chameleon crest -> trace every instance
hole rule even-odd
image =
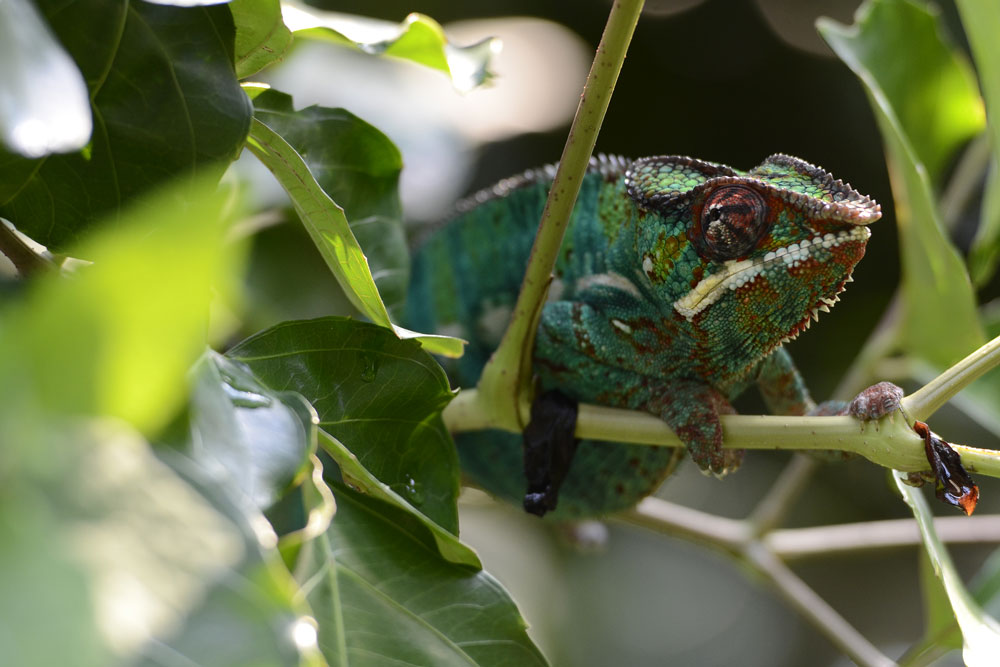
[[[743,452],[723,449],[719,415],[732,412],[729,401],[749,385],[756,382],[772,412],[800,415],[815,407],[781,343],[795,337],[835,302],[864,251],[870,233],[866,225],[881,217],[878,204],[822,170],[796,158],[776,154],[748,172],[685,157],[661,156],[632,161],[615,157],[595,158],[583,183],[555,269],[555,279],[541,317],[533,358],[541,390],[559,392],[573,400],[648,411],[664,419],[684,443],[698,467],[721,476],[739,465]],[[415,256],[407,314],[412,327],[461,335],[471,341],[466,356],[448,369],[458,385],[472,387],[508,321],[553,172],[549,167],[508,180],[464,203],[455,221],[435,234]],[[559,517],[599,515],[629,507],[656,488],[678,461],[677,452],[668,448],[581,441],[564,477],[556,482],[549,508]],[[465,470],[489,491],[517,500],[526,494],[520,437],[501,432],[485,432],[456,438]]]

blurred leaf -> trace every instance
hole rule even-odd
[[[927,554],[935,571],[942,582],[956,619],[962,632],[963,644],[963,658],[966,664],[971,667],[994,665],[1000,652],[1000,624],[981,609],[969,593],[957,573],[945,547],[938,537],[933,524],[933,515],[920,490],[906,484],[907,474],[894,471],[893,477],[897,487],[916,518]]]
[[[546,660],[526,635],[524,619],[500,584],[485,572],[447,562],[438,557],[432,536],[416,518],[386,503],[360,495],[340,485],[334,485],[338,511],[326,535],[304,546],[296,572],[299,582],[308,582],[308,599],[319,623],[319,645],[330,665],[463,665],[546,665]]]
[[[937,11],[924,4],[909,0],[869,0],[856,13],[855,24],[849,28],[822,18],[817,24],[821,33],[837,54],[863,81],[880,106],[892,112],[915,154],[915,159],[925,166],[932,186],[939,189],[944,171],[955,151],[985,127],[984,110],[973,70],[962,53],[953,47],[944,36]]]
[[[182,656],[182,664],[205,665],[319,667],[323,662],[314,643],[308,644],[296,630],[302,624],[312,625],[311,614],[296,583],[282,562],[276,547],[278,538],[265,518],[227,483],[220,484],[212,472],[168,450],[161,449],[160,453],[179,475],[238,530],[243,549],[243,559],[219,573],[199,604],[189,610],[183,620],[183,624],[162,641],[146,644],[139,664],[157,666],[176,663]]]
[[[0,403],[11,405],[41,405],[50,413],[108,415],[120,417],[148,433],[156,430],[168,421],[185,396],[185,373],[204,350],[212,290],[224,295],[233,293],[242,258],[241,248],[221,242],[234,207],[212,184],[184,185],[187,198],[170,189],[140,200],[122,214],[116,229],[108,229],[74,251],[75,256],[94,261],[94,265],[81,268],[72,278],[45,276],[27,300],[4,311],[0,320]]]
[[[297,3],[283,2],[283,10],[286,24],[300,37],[323,40],[355,49],[368,54],[390,56],[409,60],[443,72],[450,77],[456,89],[465,93],[491,79],[490,59],[500,48],[500,40],[489,38],[468,46],[458,47],[451,44],[440,25],[430,17],[413,12],[400,24],[363,17],[324,11]]]
[[[228,7],[190,8],[163,7],[141,2],[130,3],[89,0],[73,3],[45,0],[39,4],[63,44],[78,63],[90,87],[95,127],[91,144],[86,152],[31,160],[0,153],[0,213],[34,239],[54,249],[62,249],[105,216],[112,222],[120,206],[134,197],[178,175],[202,174],[217,179],[228,162],[237,156],[247,133],[251,110],[245,94],[240,90],[233,67],[233,23]]]
[[[92,120],[87,87],[76,64],[57,41],[31,0],[10,0],[0,4],[0,82],[0,137],[9,149],[27,158],[38,158],[51,153],[74,151],[83,148],[91,137]]]
[[[376,128],[345,110],[313,106],[295,112],[291,96],[274,90],[267,90],[254,97],[255,116],[289,143],[301,157],[320,186],[344,211],[352,232],[365,253],[379,293],[391,314],[398,318],[405,298],[409,274],[409,255],[404,233],[398,187],[399,176],[403,166],[401,154],[391,140]]]
[[[400,338],[418,338],[428,351],[447,356],[461,356],[463,342],[458,339],[445,336],[419,334],[392,324],[377,289],[365,256],[351,230],[343,211],[318,184],[297,152],[278,134],[258,119],[253,118],[248,147],[274,175],[290,197],[296,211],[327,264],[353,305],[376,323],[391,328]]]
[[[293,392],[274,392],[264,386],[245,368],[209,350],[193,369],[194,385],[191,406],[192,456],[201,468],[228,479],[262,511],[270,507],[296,479],[307,474],[309,458],[316,450],[316,416],[304,397]]]
[[[961,258],[943,233],[924,159],[933,160],[939,170],[955,145],[982,124],[981,108],[976,116],[968,87],[974,85],[966,68],[939,39],[933,14],[905,0],[875,0],[859,10],[857,24],[847,27],[825,19],[818,22],[819,31],[831,47],[864,83],[885,143],[890,176],[892,180],[901,245],[905,315],[902,327],[906,350],[943,368],[978,347],[984,340],[977,317],[975,297]],[[927,55],[909,61],[910,56],[927,51]]]
[[[80,667],[102,667],[109,664],[110,657],[95,622],[88,583],[83,567],[72,557],[66,536],[53,529],[56,522],[47,498],[36,489],[26,489],[23,483],[13,484],[5,480],[3,501],[0,505],[0,603],[0,665],[72,665]]]
[[[399,340],[386,328],[345,318],[328,317],[315,320],[282,323],[243,341],[227,352],[229,357],[247,365],[264,384],[276,390],[298,392],[309,400],[318,414],[320,429],[346,444],[364,467],[426,516],[454,534],[458,531],[456,500],[459,490],[459,471],[456,451],[439,415],[453,396],[441,366],[414,342]]]
[[[292,42],[291,33],[282,21],[280,0],[233,0],[229,5],[232,12],[236,29],[235,40],[235,64],[237,78],[243,79],[256,73],[269,65],[280,61]]]
[[[1000,254],[1000,75],[1000,42],[996,39],[1000,31],[1000,4],[991,0],[959,0],[955,3],[959,9],[975,62],[986,103],[986,112],[993,151],[993,155],[982,206],[980,224],[969,256],[970,268],[974,281],[979,285],[985,284],[994,273]]]

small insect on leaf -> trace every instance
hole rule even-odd
[[[925,423],[915,420],[913,430],[924,439],[926,456],[935,476],[935,494],[939,500],[963,510],[967,515],[971,515],[977,504],[979,496],[979,489],[962,465],[960,456],[947,442],[931,431]]]

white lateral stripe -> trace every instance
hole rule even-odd
[[[790,267],[795,265],[808,257],[812,248],[819,247],[826,249],[851,241],[865,241],[870,235],[869,227],[859,226],[835,234],[830,233],[786,246],[765,254],[763,258],[755,260],[730,260],[724,263],[722,270],[704,278],[692,289],[673,304],[675,310],[689,320],[720,298],[724,293],[724,288],[735,290],[752,281],[769,266],[781,262]]]

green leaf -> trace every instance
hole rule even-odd
[[[460,47],[451,44],[440,25],[430,17],[417,13],[410,14],[400,24],[362,17],[323,11],[312,7],[287,2],[283,4],[286,24],[300,37],[322,40],[349,47],[368,54],[388,56],[410,60],[442,72],[449,76],[456,89],[467,92],[491,79],[490,59],[500,48],[500,40],[488,38],[471,45]]]
[[[347,445],[362,466],[432,520],[453,533],[458,533],[456,501],[459,490],[459,471],[456,451],[439,415],[453,396],[441,366],[414,342],[399,340],[386,328],[345,318],[328,317],[315,320],[282,323],[243,341],[227,352],[230,358],[246,364],[263,383],[274,390],[298,392],[308,399],[318,414],[320,429]]]
[[[0,616],[4,619],[0,633],[0,665],[75,665],[81,667],[102,667],[110,663],[110,655],[98,630],[85,571],[69,551],[65,535],[54,529],[58,522],[45,495],[20,483],[4,482],[4,502],[0,504],[0,595]],[[52,641],[54,632],[60,641]]]
[[[243,79],[252,75],[272,64],[281,61],[292,41],[291,33],[282,21],[280,0],[234,0],[228,4],[232,12],[236,29],[235,40],[235,64],[237,78]]]
[[[79,69],[55,38],[31,0],[10,0],[0,4],[0,78],[4,83],[0,90],[0,139],[10,150],[27,158],[37,158],[55,152],[75,151],[84,147],[91,137],[92,121],[87,88]]]
[[[392,324],[385,306],[380,297],[366,258],[351,230],[343,211],[318,184],[301,157],[282,137],[258,119],[254,118],[247,146],[274,175],[290,197],[296,211],[317,248],[353,305],[377,324],[390,328],[401,338],[416,338],[430,352],[447,356],[461,356],[463,341],[445,336],[419,334]]]
[[[198,174],[217,179],[228,162],[236,158],[246,136],[251,112],[248,100],[239,87],[233,67],[233,23],[228,7],[175,8],[148,4],[88,0],[71,4],[47,0],[39,4],[57,35],[78,64],[87,81],[93,106],[94,132],[89,148],[83,153],[28,160],[0,153],[0,215],[14,222],[20,230],[53,249],[61,249],[103,218],[111,222],[122,204],[176,176]]]
[[[969,593],[957,573],[945,547],[936,534],[931,510],[919,489],[906,484],[907,474],[894,470],[893,477],[897,487],[912,510],[920,529],[925,549],[934,569],[942,583],[961,631],[963,640],[963,660],[971,667],[993,665],[1000,652],[1000,624],[982,610]]]
[[[943,233],[929,175],[940,169],[957,144],[982,125],[982,115],[967,68],[939,38],[934,16],[925,9],[905,0],[875,0],[859,10],[856,25],[847,27],[825,19],[817,23],[823,38],[864,83],[885,143],[900,232],[905,313],[902,329],[906,350],[943,368],[981,345],[984,340],[977,317],[975,296],[960,256]]]
[[[0,404],[41,407],[53,414],[114,415],[149,433],[162,427],[185,398],[186,372],[204,350],[211,294],[232,295],[244,254],[239,246],[221,243],[235,207],[210,183],[198,186],[184,184],[183,195],[172,189],[144,198],[122,213],[116,229],[108,229],[74,250],[74,255],[94,262],[69,279],[56,275],[44,276],[28,299],[2,312],[0,324]]]
[[[26,439],[30,449],[46,457],[45,467],[18,466],[15,484],[4,484],[7,496],[1,516],[6,525],[0,559],[11,558],[31,547],[33,566],[23,562],[14,570],[3,570],[27,583],[13,586],[0,575],[4,604],[17,604],[21,611],[4,622],[4,632],[16,631],[15,618],[29,622],[44,610],[48,619],[0,643],[0,663],[32,665],[65,664],[242,664],[299,665],[300,653],[289,632],[305,608],[293,601],[295,585],[270,548],[260,546],[267,530],[254,525],[245,507],[227,501],[221,491],[204,482],[199,490],[156,457],[147,443],[132,430],[115,420],[68,421],[57,417],[1,432],[0,439],[13,435]],[[34,567],[52,568],[44,574],[25,580]],[[76,581],[62,561],[63,556],[76,567]],[[220,496],[209,501],[205,489]]]
[[[289,143],[301,157],[321,188],[343,209],[351,230],[365,254],[377,288],[390,314],[399,316],[405,298],[409,274],[409,255],[403,227],[401,206],[398,193],[398,183],[403,164],[399,150],[381,131],[345,110],[313,106],[295,112],[291,96],[274,90],[267,90],[254,97],[255,116]]]
[[[524,621],[506,592],[488,573],[440,560],[429,532],[414,517],[386,503],[360,495],[340,485],[334,486],[338,511],[326,535],[304,546],[295,575],[307,591],[308,600],[319,622],[319,645],[330,665],[358,667],[393,664],[446,666],[450,665],[546,665],[546,661],[527,636]]]
[[[943,173],[956,150],[985,127],[984,109],[973,70],[963,54],[952,46],[944,37],[938,14],[927,5],[909,0],[871,0],[858,9],[854,26],[847,28],[823,18],[817,23],[820,32],[837,54],[863,81],[880,105],[890,109],[915,153],[915,158],[926,168],[932,187],[940,187]]]
[[[1000,32],[1000,4],[987,0],[959,0],[955,3],[959,9],[979,75],[985,102],[993,155],[982,206],[980,224],[969,256],[970,270],[977,285],[984,285],[994,273],[1000,256],[1000,42],[995,38]]]
[[[194,386],[191,401],[191,424],[192,440],[190,454],[201,467],[224,475],[261,510],[269,508],[298,479],[307,474],[309,459],[316,449],[316,416],[308,402],[300,395],[293,392],[274,392],[261,384],[247,369],[209,350],[193,370]]]

